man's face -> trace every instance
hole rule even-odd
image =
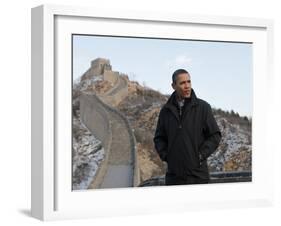
[[[172,85],[173,89],[177,92],[178,96],[182,98],[187,98],[191,96],[191,82],[189,74],[186,73],[182,73],[177,76],[176,83],[172,83]]]

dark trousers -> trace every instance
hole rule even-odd
[[[199,178],[195,176],[189,175],[184,178],[178,177],[176,175],[167,172],[165,176],[165,185],[178,185],[195,184],[205,184],[209,183],[209,179],[205,179]]]

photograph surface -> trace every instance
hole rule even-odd
[[[170,185],[212,183],[245,182],[251,181],[252,169],[252,100],[253,96],[252,77],[252,44],[245,42],[225,42],[215,41],[106,36],[96,35],[72,34],[72,41],[72,189],[75,190],[154,186],[168,185],[166,180],[173,181]],[[184,128],[179,130],[179,125]]]

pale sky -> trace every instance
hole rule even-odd
[[[170,94],[174,91],[171,87],[171,77],[173,72],[177,69],[182,68],[187,70],[191,76],[192,87],[198,97],[207,101],[213,107],[220,108],[228,111],[233,110],[243,116],[252,116],[252,100],[253,96],[252,77],[252,44],[246,43],[213,42],[205,41],[176,40],[141,38],[135,38],[73,35],[73,79],[80,77],[90,66],[91,61],[99,57],[109,59],[112,67],[112,71],[118,71],[128,75],[131,80],[136,80],[140,83],[159,91],[164,94]]]

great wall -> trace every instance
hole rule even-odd
[[[82,79],[88,79],[93,77],[102,75],[103,79],[111,83],[112,87],[105,93],[101,94],[90,92],[81,92],[79,97],[81,120],[85,126],[89,129],[94,136],[101,141],[105,151],[105,156],[89,188],[108,188],[129,187],[138,186],[140,182],[139,168],[137,158],[135,137],[129,122],[125,116],[114,107],[128,94],[128,83],[123,74],[113,71],[108,60],[102,58],[98,58],[91,62],[91,67],[86,71],[82,77]]]

